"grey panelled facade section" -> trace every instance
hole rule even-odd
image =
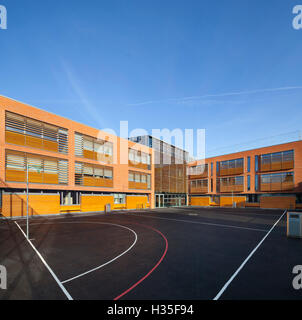
[[[154,151],[155,182],[155,193],[187,194],[187,163],[189,155],[188,152],[174,146],[151,136],[145,135],[146,136],[141,136],[129,138],[131,141],[145,145],[153,149]]]

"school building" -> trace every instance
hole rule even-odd
[[[154,169],[152,163],[153,152],[151,148],[118,137],[11,99],[0,96],[0,200],[0,208],[2,216],[6,217],[27,216],[27,185],[29,190],[29,215],[36,215],[55,214],[73,212],[87,212],[104,211],[106,205],[110,205],[111,210],[152,208],[154,201]]]
[[[250,150],[206,159],[189,163],[188,168],[189,190],[190,204],[194,206],[229,206],[294,209],[302,209],[302,141],[297,141],[278,145]]]
[[[0,217],[24,217],[27,213],[27,194],[30,215],[41,215],[80,212],[103,212],[109,206],[111,210],[145,209],[157,207],[198,206],[216,206],[302,209],[302,141],[298,141],[195,161],[191,161],[187,152],[172,145],[150,136],[133,137],[128,140],[42,110],[0,95]]]

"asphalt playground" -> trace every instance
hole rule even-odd
[[[0,219],[0,264],[7,268],[7,289],[0,289],[0,300],[43,300],[47,299],[56,300],[221,300],[243,300],[302,299],[302,290],[295,290],[292,286],[294,265],[302,265],[302,240],[286,238],[286,213],[281,210],[185,207],[161,209],[115,212],[108,214],[97,213],[87,214],[72,214],[31,218],[29,228],[29,242],[26,238],[26,219],[9,220]]]

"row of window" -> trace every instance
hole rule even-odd
[[[274,153],[266,154],[260,156],[256,156],[255,159],[255,171],[258,172],[270,171],[279,170],[285,170],[292,169],[294,166],[294,152],[295,151],[292,150],[288,151]]]
[[[135,166],[142,164],[143,165],[150,170],[151,168],[151,156],[150,154],[133,149],[129,149],[128,152],[128,157],[130,166],[131,164]]]
[[[77,162],[75,164],[75,174],[79,176],[88,177],[100,178],[107,179],[113,179],[113,170],[111,167],[95,166]]]
[[[10,143],[44,149],[65,154],[69,153],[68,152],[68,131],[62,128],[51,125],[9,112],[6,112],[5,120],[6,140],[7,143]]]
[[[151,188],[151,175],[142,173],[134,172],[129,171],[128,176],[128,181],[130,182],[146,184],[147,186],[147,188]]]
[[[260,172],[282,170],[289,170],[294,168],[294,150],[284,151],[285,152],[272,153],[259,156],[257,154],[255,157],[255,172]],[[244,173],[244,158],[240,158],[238,159],[228,160],[226,161],[216,162],[216,172],[217,176],[240,174]],[[201,174],[208,175],[208,164],[204,164],[202,165],[193,166],[188,168],[188,175],[199,175]],[[251,167],[251,158],[252,157],[248,156],[246,162],[246,169],[249,174]],[[211,162],[211,168],[210,175],[213,176],[213,162]]]
[[[68,154],[68,131],[64,129],[35,120],[9,112],[6,112],[5,126],[6,134],[6,142],[18,145],[22,145],[59,153]],[[75,133],[75,155],[83,158],[95,160],[106,163],[112,163],[113,151],[113,143],[105,140],[93,138],[79,133]],[[143,152],[129,149],[129,160],[135,165],[140,163],[147,166],[147,169],[151,169],[151,155]]]
[[[92,138],[78,133],[75,133],[75,155],[79,157],[82,157],[95,160],[101,160],[98,156],[98,154],[102,154],[112,158],[113,154],[113,143],[105,140]]]
[[[244,177],[242,176],[237,176],[235,177],[219,178],[217,180],[218,184],[219,182],[221,186],[228,185],[243,185],[244,183]]]
[[[26,182],[26,171],[28,168],[29,178],[29,182],[34,183],[59,184],[68,184],[68,161],[54,158],[37,156],[26,154],[11,152],[6,154],[6,181],[17,182]],[[75,162],[75,184],[78,185],[104,187],[113,187],[113,168],[104,166],[85,164],[86,163]],[[151,188],[151,175],[142,173],[133,172],[129,172],[129,182],[135,182],[145,184],[147,189]],[[138,185],[135,187],[139,189]]]
[[[255,191],[286,191],[293,190],[294,186],[294,172],[285,172],[287,173],[264,174],[255,176]],[[233,191],[243,191],[244,181],[244,176],[237,176],[235,177],[217,178],[217,192],[229,191],[223,187],[237,186],[238,188],[233,188]],[[191,192],[194,189],[206,189],[208,186],[208,179],[201,180],[194,180],[190,181]],[[247,174],[247,191],[251,191],[251,176]],[[211,179],[211,192],[213,192],[213,179]]]
[[[68,161],[64,160],[46,157],[39,157],[32,155],[27,155],[19,153],[6,153],[6,181],[25,182],[26,180],[25,173],[28,168],[29,176],[29,181],[38,183],[61,184],[68,184]]]
[[[294,186],[294,173],[292,172],[285,172],[287,173],[268,174],[260,175],[256,175],[255,178],[255,191],[286,191],[293,190]]]
[[[204,179],[200,180],[194,180],[190,181],[190,185],[191,189],[193,189],[198,188],[196,189],[202,188],[200,189],[208,188],[208,179]]]
[[[81,198],[83,193],[78,191],[61,191],[59,192],[60,196],[60,204],[63,205],[80,205],[81,203]],[[114,204],[126,204],[126,194],[121,194],[115,193],[113,194],[107,194],[107,196],[113,196],[114,198]],[[149,195],[144,195],[147,197],[147,201],[149,204]]]
[[[203,165],[199,165],[193,166],[188,168],[188,174],[191,175],[203,175],[207,176],[208,174],[208,164],[201,164]]]

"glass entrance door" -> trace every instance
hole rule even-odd
[[[160,194],[157,194],[156,197],[156,202],[155,204],[156,208],[163,208],[164,206],[164,195]]]

